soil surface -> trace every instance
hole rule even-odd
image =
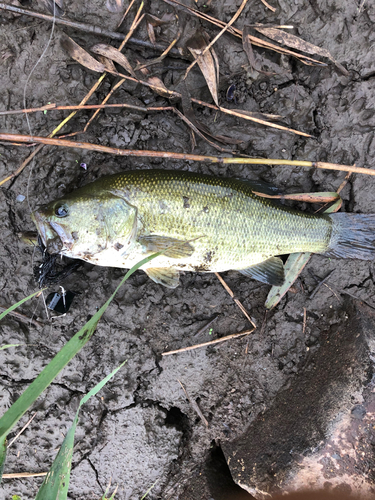
[[[259,417],[272,414],[276,427],[280,413],[268,410],[283,399],[279,392],[295,385],[313,360],[318,360],[321,346],[348,328],[352,339],[360,320],[375,308],[374,263],[313,257],[294,286],[275,309],[267,314],[264,305],[270,287],[233,272],[223,273],[224,279],[254,320],[258,328],[249,336],[165,357],[161,353],[247,330],[252,327],[214,274],[184,274],[179,288],[172,291],[152,282],[142,271],[132,275],[107,311],[90,341],[47,389],[9,437],[13,437],[36,411],[34,421],[9,449],[5,473],[47,471],[73,419],[80,398],[124,360],[128,362],[110,383],[83,407],[77,430],[69,495],[72,500],[100,499],[110,481],[119,488],[115,499],[140,499],[153,484],[149,499],[222,499],[225,491],[236,491],[221,449],[228,455],[236,444],[241,447],[243,431],[253,423],[260,429]],[[225,33],[214,46],[220,63],[219,102],[226,108],[282,115],[282,124],[312,135],[311,139],[260,125],[194,104],[195,117],[214,133],[241,139],[237,152],[248,156],[324,161],[372,168],[375,156],[375,5],[371,2],[324,0],[318,2],[269,0],[276,9],[273,13],[259,0],[249,0],[236,25],[239,29],[257,23],[294,26],[292,33],[327,50],[349,71],[346,76],[333,66],[306,66],[294,58],[253,47],[259,71],[252,69],[239,39]],[[40,254],[20,241],[18,233],[34,229],[29,211],[103,175],[124,170],[158,168],[187,170],[220,176],[264,180],[288,192],[335,191],[346,177],[344,172],[285,167],[233,165],[210,165],[196,162],[120,157],[80,150],[45,146],[21,175],[2,186],[0,193],[0,306],[7,307],[38,289],[32,271],[40,261]],[[12,110],[54,103],[71,106],[80,102],[100,76],[75,62],[60,45],[63,30],[86,50],[97,43],[119,44],[109,38],[57,26],[31,17],[0,11],[0,110]],[[26,302],[18,311],[42,323],[39,327],[8,315],[0,326],[0,344],[23,344],[16,348],[0,351],[0,413],[8,408],[66,342],[76,333],[112,293],[125,271],[85,264],[62,284],[77,294],[67,315],[48,320],[41,298]],[[114,109],[102,111],[79,140],[121,148],[192,152],[191,132],[178,116],[168,112],[145,112]],[[178,18],[155,28],[156,41],[167,46],[181,28],[180,47],[201,27],[212,40],[218,29],[160,0],[145,3],[144,11],[160,18],[165,13],[178,14]],[[0,116],[0,132],[48,136],[68,114],[65,110],[24,114]],[[124,11],[111,12],[104,1],[78,2],[64,1],[65,17],[115,31]],[[375,213],[375,177],[352,175],[342,191],[344,212]],[[141,85],[126,81],[108,102],[148,106],[168,106],[170,101]],[[372,377],[371,341],[357,351],[365,359],[358,383],[348,383],[344,406],[335,406],[339,412],[363,404],[363,389]],[[191,61],[169,57],[149,69],[149,75],[159,77],[169,89],[176,89]],[[15,493],[25,500],[34,498],[43,478],[5,479],[0,487],[2,498],[11,499]],[[17,169],[32,149],[3,143],[0,147],[0,180]],[[186,3],[228,23],[240,5],[240,0],[193,1]],[[212,103],[211,95],[197,65],[186,80],[192,96]],[[124,52],[133,66],[157,56],[158,52],[129,45]],[[82,130],[93,112],[78,112],[60,133],[67,134]],[[117,80],[109,75],[88,102],[100,104]],[[197,136],[195,154],[222,154]],[[179,380],[208,421],[206,427],[183,392]],[[372,447],[366,448],[367,479],[375,466]],[[126,33],[135,14],[134,6],[119,30]],[[328,282],[310,299],[318,281],[333,271]],[[22,1],[22,6],[36,10],[45,8],[45,3]],[[145,19],[134,35],[148,41]],[[235,100],[227,101],[227,88],[235,84]],[[218,488],[219,478],[225,478],[225,487]],[[201,329],[216,316],[215,321],[205,330]],[[325,420],[335,418],[330,409]],[[316,363],[324,371],[328,365]],[[289,410],[295,403],[288,398]],[[57,284],[48,291],[59,291]]]

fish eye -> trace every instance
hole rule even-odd
[[[55,215],[60,218],[65,217],[70,213],[66,204],[60,204],[55,207]]]

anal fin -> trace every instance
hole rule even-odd
[[[179,284],[179,271],[172,267],[168,268],[152,268],[144,269],[145,273],[155,282],[169,288],[176,288]]]
[[[252,278],[264,283],[277,286],[281,286],[284,282],[284,268],[282,260],[278,257],[272,257],[260,263],[245,269],[237,270],[244,275]]]
[[[140,244],[144,246],[148,252],[154,252],[163,251],[163,255],[170,258],[185,258],[191,256],[194,251],[194,248],[189,242],[169,237],[157,235],[148,235],[142,237],[138,240]]]

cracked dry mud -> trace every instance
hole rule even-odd
[[[224,273],[225,280],[259,326],[252,336],[164,358],[160,353],[246,330],[250,325],[213,274],[184,274],[177,290],[164,289],[138,271],[125,284],[106,313],[91,341],[70,363],[34,405],[35,420],[10,449],[5,472],[42,472],[49,468],[83,394],[126,359],[126,365],[103,390],[83,407],[76,437],[69,498],[76,500],[99,499],[110,479],[119,486],[116,499],[138,499],[156,482],[149,499],[220,500],[235,490],[223,457],[227,457],[234,480],[260,499],[259,489],[288,489],[311,482],[332,489],[339,487],[374,494],[373,367],[374,264],[370,262],[336,260],[314,255],[293,289],[265,319],[264,304],[269,287],[232,272]],[[266,75],[251,71],[240,41],[224,34],[215,46],[220,62],[220,101],[227,107],[282,115],[284,124],[314,135],[311,140],[197,107],[196,116],[214,132],[242,139],[241,152],[253,156],[327,161],[373,167],[375,154],[375,6],[368,1],[358,13],[358,1],[273,1],[277,11],[273,14],[258,0],[250,0],[237,25],[260,23],[295,25],[295,34],[326,49],[350,71],[345,77],[333,67],[310,67],[269,51],[254,49]],[[33,229],[27,200],[17,201],[17,195],[28,195],[32,208],[103,175],[128,169],[147,168],[181,169],[229,177],[261,178],[289,192],[333,191],[341,184],[345,173],[283,167],[205,164],[141,158],[124,158],[70,149],[44,147],[27,171],[1,188],[0,305],[11,305],[36,289],[33,273],[33,251],[19,242],[18,232]],[[99,76],[76,64],[60,47],[61,28],[56,27],[48,50],[24,87],[51,34],[51,25],[41,21],[0,11],[0,109],[22,109],[24,89],[28,108],[48,103],[75,104],[83,98]],[[41,300],[25,303],[20,311],[45,323],[44,327],[33,327],[9,316],[0,325],[0,344],[23,343],[21,347],[0,352],[1,413],[15,400],[53,356],[109,296],[123,275],[122,270],[85,265],[63,284],[78,294],[67,316],[47,322]],[[114,109],[102,112],[82,140],[116,147],[187,152],[191,150],[189,131],[176,116],[166,113],[147,114]],[[345,212],[375,213],[374,177],[353,175],[342,192]],[[66,2],[66,17],[115,30],[121,14],[108,12],[103,2]],[[126,82],[110,101],[146,105],[168,105],[166,100],[143,87]],[[41,478],[4,480],[0,488],[2,499],[17,494],[24,500],[35,498]],[[0,144],[0,178],[15,170],[30,152],[28,148]],[[50,111],[28,116],[34,135],[48,135],[67,114]],[[170,58],[152,70],[172,89],[185,70],[189,62]],[[328,402],[315,395],[308,410],[287,394],[301,387],[312,387],[315,375],[322,395],[333,394]],[[0,116],[0,131],[29,133],[24,115]],[[228,22],[241,2],[219,0],[211,4],[211,15]],[[188,85],[194,97],[211,100],[200,70],[191,70]],[[200,26],[198,20],[180,12],[183,42]],[[65,29],[67,33],[85,48],[107,39]],[[92,114],[81,112],[66,126],[65,133],[81,130]],[[200,421],[178,383],[180,379],[209,422],[208,428]],[[351,442],[328,444],[339,425],[350,428]],[[145,10],[159,16],[174,9],[160,0],[146,4]],[[170,42],[177,27],[166,25],[156,29],[158,42]],[[357,478],[354,485],[337,464],[348,455]],[[115,80],[108,77],[90,102],[100,103]],[[295,473],[297,455],[307,461],[308,480]],[[312,299],[308,297],[316,285],[315,277],[324,278],[333,269],[333,275]],[[132,62],[155,55],[133,48],[125,51]],[[247,463],[233,464],[233,453],[252,450]],[[196,154],[216,154],[210,146],[198,138]],[[237,104],[226,102],[226,88],[235,83]],[[211,331],[195,334],[218,313]],[[286,446],[296,430],[295,455]],[[311,446],[322,453],[313,468]],[[311,427],[303,425],[307,414],[317,415]],[[259,456],[265,470],[252,468]],[[271,451],[283,459],[268,463]],[[211,39],[218,31],[203,25]],[[244,445],[255,435],[259,446]],[[136,36],[148,37],[143,24]],[[331,363],[347,371],[329,370]],[[16,431],[29,419],[30,413],[22,419]],[[217,488],[224,477],[228,484]],[[327,343],[338,348],[327,350]]]

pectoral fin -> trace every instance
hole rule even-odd
[[[179,284],[179,271],[172,267],[170,268],[152,268],[144,269],[145,273],[155,282],[169,288],[176,288]]]
[[[282,260],[278,257],[272,257],[261,263],[238,271],[242,274],[267,284],[278,286],[281,286],[284,282],[284,268]]]
[[[167,257],[174,258],[183,258],[191,256],[194,251],[194,247],[188,242],[177,239],[164,236],[156,235],[149,235],[142,237],[138,240],[140,244],[147,248],[145,249],[150,252],[154,252],[163,251],[163,255]]]

